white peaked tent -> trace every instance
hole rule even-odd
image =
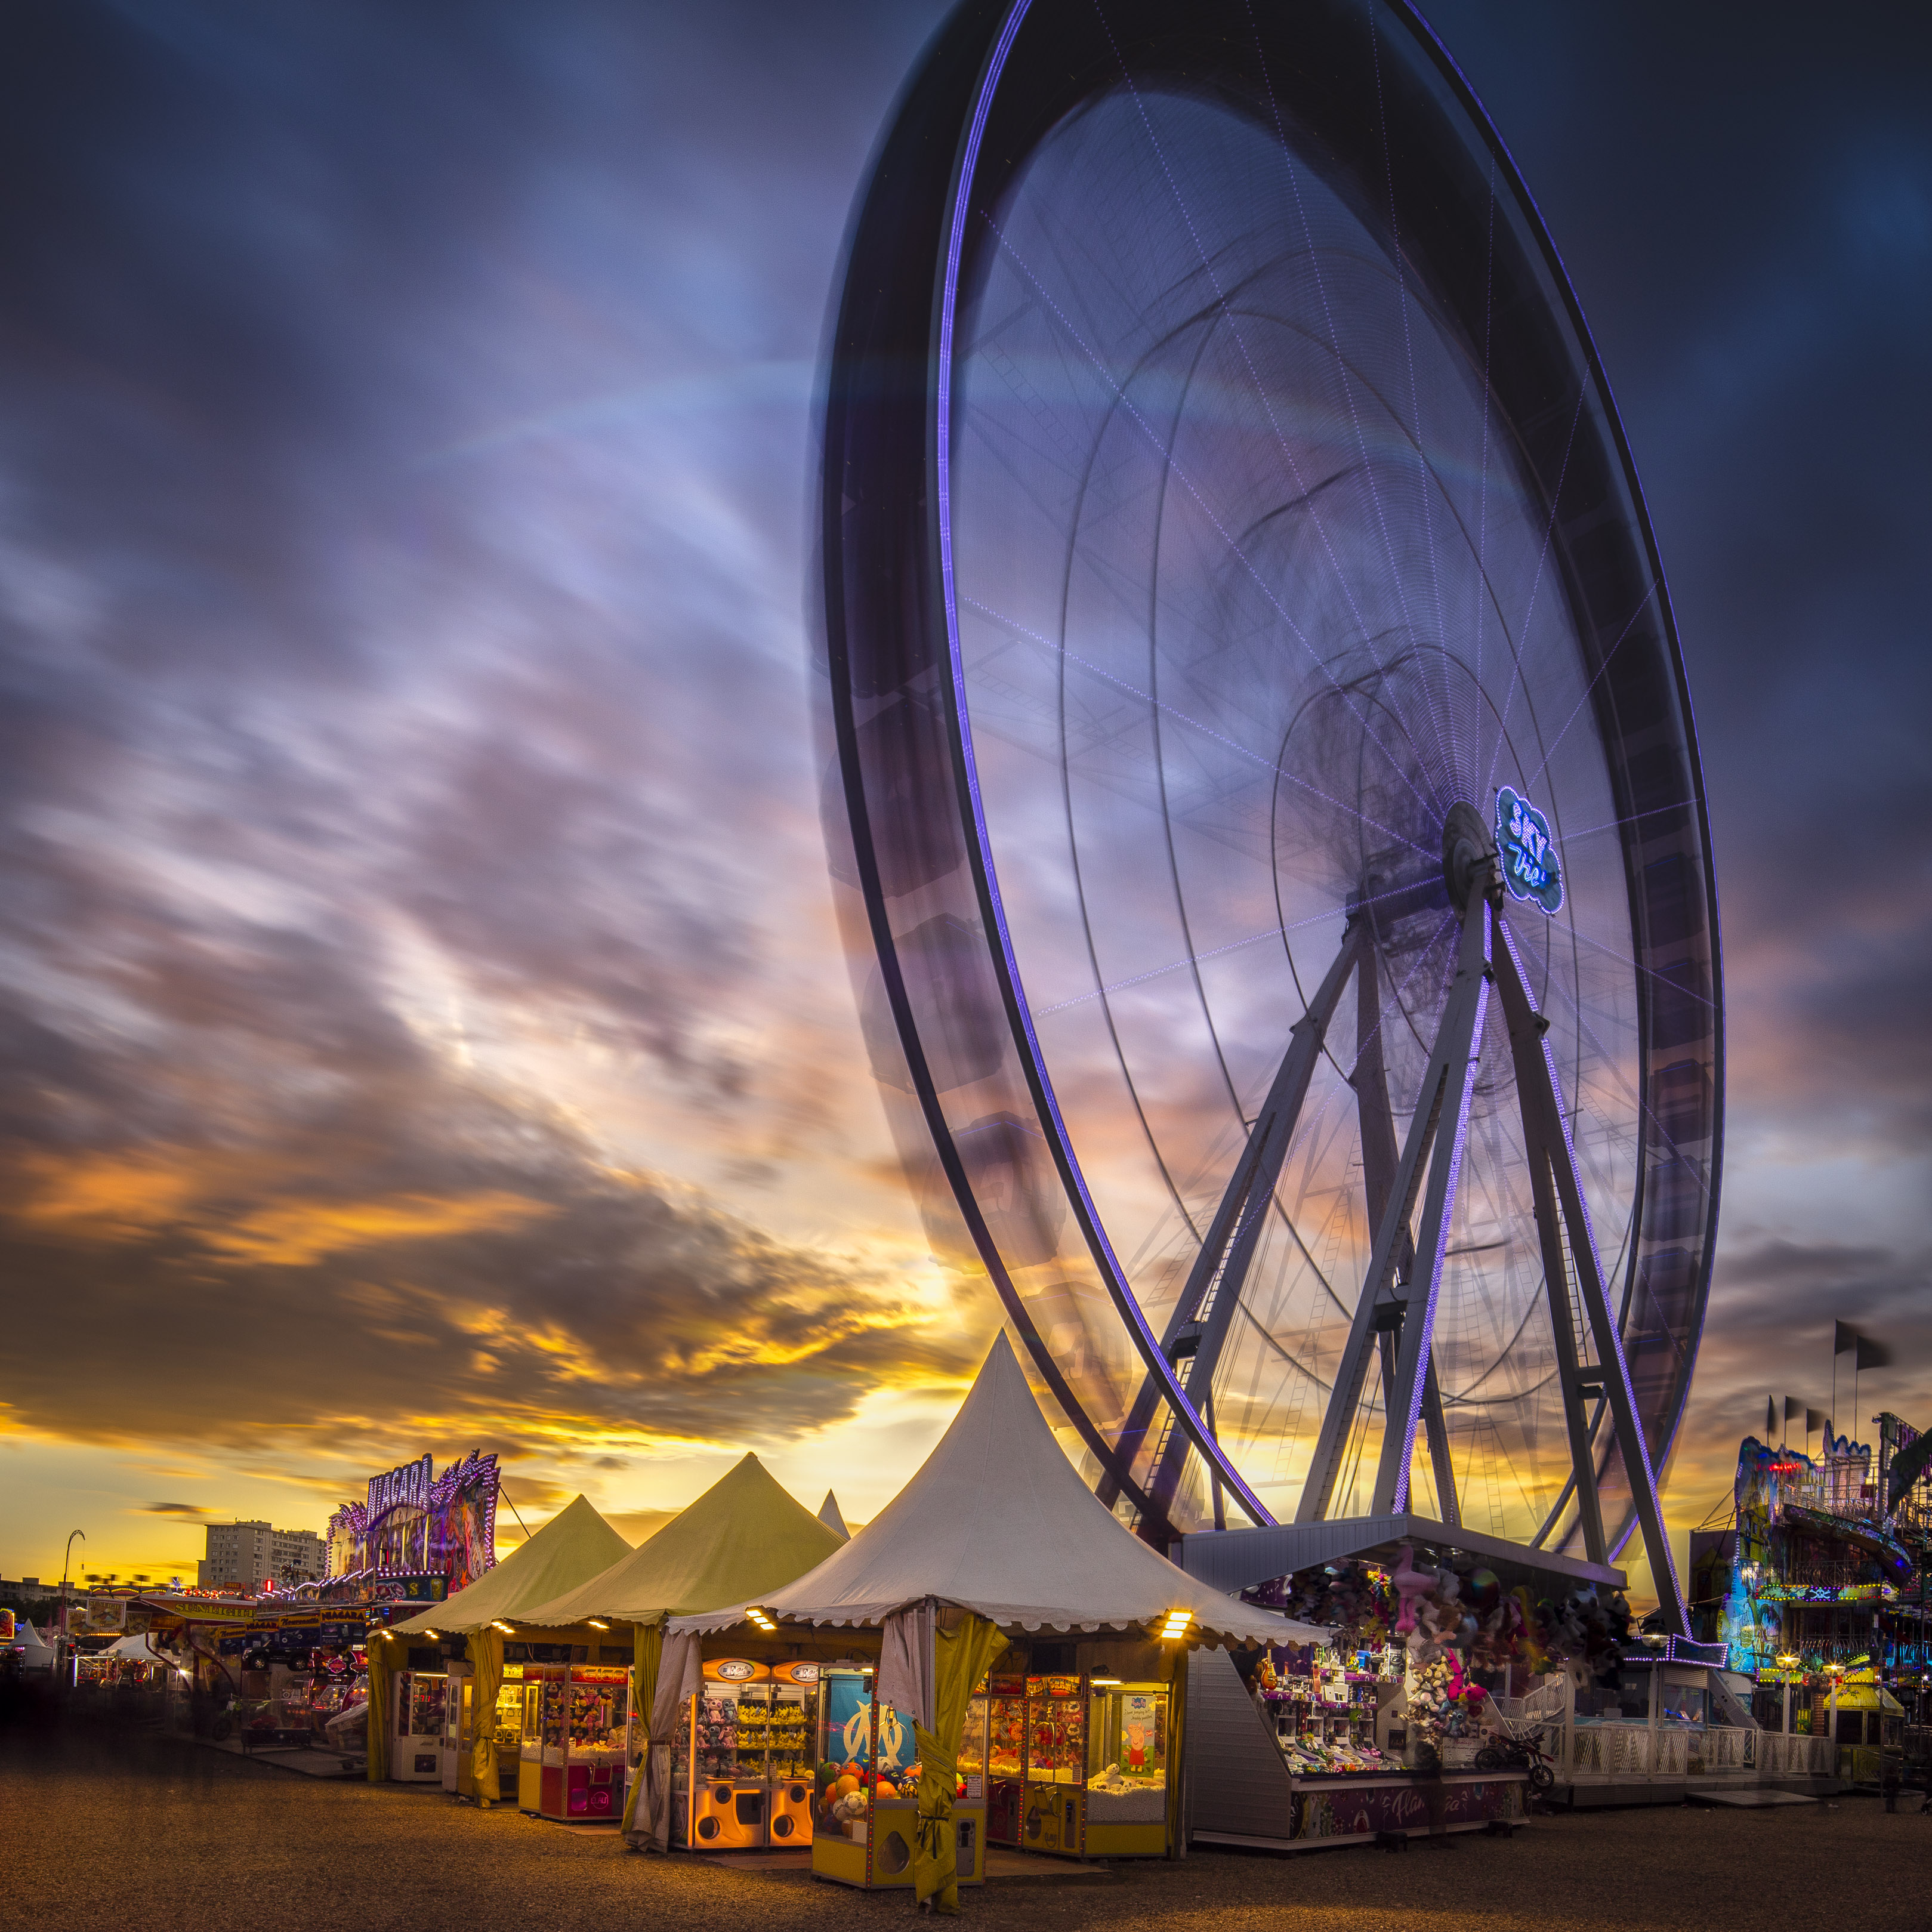
[[[926,1462],[887,1507],[815,1569],[759,1602],[768,1616],[831,1625],[881,1623],[895,1612],[928,1599],[969,1610],[1002,1627],[1087,1630],[1157,1625],[1175,1609],[1192,1612],[1191,1641],[1304,1642],[1324,1640],[1330,1633],[1241,1603],[1192,1579],[1132,1534],[1087,1487],[1048,1428],[1004,1333],[997,1338],[962,1408]],[[748,1604],[673,1619],[670,1633],[719,1631],[744,1622]]]
[[[104,1651],[96,1654],[98,1658],[146,1664],[172,1662],[152,1647],[146,1634],[132,1633],[123,1636]]]
[[[22,1620],[17,1624],[14,1646],[22,1650],[22,1667],[27,1670],[52,1669],[56,1660],[56,1649],[42,1640],[29,1621]]]
[[[850,1532],[844,1519],[834,1492],[829,1489],[817,1518],[842,1538],[849,1540]]]

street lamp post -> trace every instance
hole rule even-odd
[[[76,1538],[83,1541],[86,1540],[84,1531],[76,1529],[70,1533],[64,1555],[60,1629],[61,1661],[64,1664],[72,1653],[69,1638],[69,1580],[72,1544]]]

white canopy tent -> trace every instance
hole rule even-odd
[[[22,1651],[22,1668],[29,1670],[52,1670],[56,1662],[56,1649],[42,1640],[29,1621],[22,1620],[16,1626],[16,1633],[13,1647]]]
[[[816,1568],[755,1605],[772,1618],[836,1625],[882,1623],[896,1612],[928,1600],[968,1609],[1000,1626],[1036,1629],[1160,1628],[1173,1611],[1189,1612],[1189,1640],[1213,1644],[1322,1642],[1330,1633],[1248,1605],[1197,1582],[1132,1534],[1088,1488],[1049,1429],[1004,1334],[997,1338],[963,1406],[926,1462],[888,1506]],[[746,1622],[751,1604],[674,1618],[670,1634],[716,1632]]]

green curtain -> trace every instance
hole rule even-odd
[[[922,1768],[918,1792],[919,1825],[913,1860],[916,1898],[922,1906],[929,1900],[939,1912],[952,1916],[958,1911],[956,1832],[953,1816],[957,1780],[957,1756],[963,1741],[968,1703],[974,1689],[1009,1642],[995,1625],[974,1613],[965,1612],[957,1629],[937,1631],[934,1717],[936,1733],[915,1726]]]
[[[657,1622],[634,1626],[634,1658],[631,1675],[631,1743],[626,1756],[631,1760],[629,1789],[624,1801],[621,1832],[627,1836],[634,1832],[638,1802],[645,1784],[645,1762],[649,1753],[649,1724],[654,1706],[663,1643],[663,1623],[661,1618]]]
[[[370,1630],[366,1643],[369,1712],[366,1730],[368,1781],[386,1782],[388,1773],[391,1733],[388,1726],[394,1720],[392,1705],[396,1672],[393,1664],[397,1642],[384,1632]]]
[[[491,1624],[469,1635],[468,1648],[474,1682],[470,1746],[470,1769],[475,1798],[480,1808],[488,1808],[499,1798],[500,1788],[496,1760],[495,1735],[496,1704],[503,1679],[504,1649],[502,1634]]]
[[[1172,1665],[1167,1735],[1166,1809],[1168,1858],[1185,1858],[1187,1849],[1183,1838],[1184,1822],[1184,1773],[1183,1757],[1190,1655],[1186,1646],[1178,1647]]]

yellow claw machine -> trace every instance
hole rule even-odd
[[[517,1801],[519,1809],[532,1816],[540,1815],[542,1795],[546,1694],[554,1682],[561,1686],[566,1666],[553,1664],[526,1663],[521,1665],[520,1712],[519,1722]],[[560,1706],[561,1689],[556,1694]]]
[[[1027,1748],[1021,1845],[1025,1850],[1077,1858],[1160,1857],[1168,1851],[1166,1802],[1168,1686],[1159,1682],[1129,1683],[1111,1677],[1048,1675],[1026,1679]]]
[[[496,1788],[484,1794],[496,1802],[516,1802],[518,1798],[525,1666],[520,1663],[506,1663],[496,1696],[493,1721]]]
[[[914,1725],[872,1694],[874,1672],[867,1666],[824,1666],[819,1676],[816,1722],[817,1771],[812,1868],[814,1875],[862,1888],[911,1888],[912,1855],[917,1834],[920,1767]],[[984,1882],[985,1802],[968,1796],[968,1780],[963,1774],[956,1786],[954,1812],[959,1883]],[[965,1760],[976,1744],[983,1760],[983,1726],[976,1730],[970,1710]]]

